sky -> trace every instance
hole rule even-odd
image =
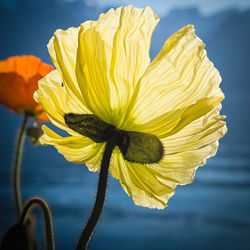
[[[223,10],[235,7],[242,10],[250,8],[250,0],[84,0],[90,5],[97,5],[101,8],[108,7],[113,5],[115,6],[126,5],[131,4],[137,7],[143,7],[147,5],[151,6],[160,16],[164,16],[172,10],[178,8],[197,7],[203,15],[210,15]],[[76,1],[74,0],[60,0],[63,1]]]
[[[74,2],[85,1],[88,5],[97,7],[99,9],[105,9],[110,7],[114,7],[122,5],[127,5],[131,4],[137,7],[144,7],[148,5],[152,7],[156,11],[158,15],[162,17],[167,15],[171,10],[175,9],[186,8],[190,8],[194,7],[198,8],[203,15],[211,15],[218,12],[231,8],[237,8],[243,10],[250,8],[250,0],[52,0],[50,1],[63,2],[69,2],[67,3]],[[16,5],[22,3],[22,0],[0,0],[0,6],[2,6],[10,9],[15,8]]]

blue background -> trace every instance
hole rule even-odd
[[[110,177],[108,193],[104,212],[90,245],[90,249],[129,249],[133,250],[170,249],[229,249],[250,249],[250,134],[249,130],[250,124],[249,112],[250,104],[250,10],[225,9],[206,16],[201,15],[197,8],[183,8],[181,9],[172,9],[167,16],[162,16],[152,39],[151,54],[152,58],[157,54],[168,36],[188,23],[195,25],[197,33],[207,45],[208,56],[219,70],[223,79],[221,86],[226,96],[223,105],[222,114],[227,114],[228,134],[221,140],[218,154],[205,165],[197,170],[195,181],[190,185],[177,187],[176,193],[170,201],[167,208],[161,211],[135,206],[131,200],[122,189],[118,181]],[[22,191],[24,200],[33,195],[40,195],[49,202],[53,214],[57,249],[62,250],[73,249],[93,205],[96,191],[98,174],[89,172],[83,164],[75,164],[68,162],[52,147],[32,146],[27,138],[25,145],[24,158],[22,168]],[[0,7],[0,60],[13,55],[33,54],[50,64],[46,44],[57,28],[65,29],[71,26],[77,26],[84,21],[97,19],[100,13],[107,10],[88,6],[82,0],[71,3],[48,0],[26,1],[2,1]],[[14,148],[14,142],[22,117],[11,113],[1,105],[0,113],[0,238],[4,231],[15,219],[13,205],[10,177]],[[34,211],[38,215],[37,224],[37,236],[44,249],[44,237],[39,211]]]

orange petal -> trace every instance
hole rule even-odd
[[[15,112],[20,113],[20,108],[23,108],[27,106],[27,97],[26,84],[24,79],[20,76],[14,73],[0,73],[0,103],[4,105],[7,108]]]
[[[34,56],[30,55],[25,55],[21,56],[18,56],[10,57],[7,59],[0,62],[0,73],[8,73],[12,72],[22,76],[27,82],[31,77],[32,77],[40,73],[43,77],[44,76],[52,70],[53,70],[53,67],[44,63],[38,58]]]
[[[39,104],[34,100],[33,96],[34,92],[38,89],[38,80],[40,80],[43,76],[39,74],[38,74],[29,79],[29,80],[26,84],[27,100],[27,108],[36,112],[34,113],[38,113],[38,118],[41,120],[45,121],[49,121],[49,119],[46,114],[43,110],[40,104]]]
[[[39,119],[43,120],[48,121],[48,119],[42,108],[33,98],[34,91],[38,90],[38,80],[40,79],[53,70],[53,67],[49,65],[44,63],[38,58],[29,54],[28,56],[18,56],[10,57],[6,60],[0,61],[0,103],[2,104],[12,111],[18,113],[23,113],[27,111],[31,112],[38,116]]]
[[[34,93],[38,88],[38,80],[39,80],[43,77],[39,74],[36,75],[29,79],[28,83],[27,81],[25,88],[26,86],[27,96],[27,104],[30,106],[28,107],[34,108],[36,107],[38,103],[33,99],[33,95]]]
[[[37,103],[37,107],[36,105],[35,110],[38,114],[38,118],[39,120],[48,122],[50,121],[47,115],[46,114],[46,113],[43,109],[41,105]]]

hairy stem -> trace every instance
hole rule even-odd
[[[17,218],[18,218],[21,212],[22,208],[22,202],[20,186],[20,180],[21,164],[23,151],[23,147],[26,135],[26,129],[29,117],[29,113],[25,113],[23,121],[17,137],[17,143],[15,156],[13,168],[13,183],[14,197],[16,210]]]
[[[92,234],[93,233],[98,222],[100,218],[104,204],[106,192],[107,185],[108,171],[112,152],[115,146],[115,140],[110,140],[112,141],[107,142],[103,156],[101,166],[99,177],[97,194],[95,203],[90,217],[85,227],[82,232],[76,248],[76,250],[80,250],[87,249],[88,244]]]
[[[53,227],[52,222],[52,218],[50,210],[48,205],[46,201],[43,199],[39,197],[35,197],[31,198],[26,202],[24,206],[21,214],[19,219],[19,223],[23,225],[25,225],[25,222],[28,216],[30,211],[35,207],[37,206],[41,208],[45,224],[46,235],[47,249],[49,250],[53,250],[55,249],[54,238]]]

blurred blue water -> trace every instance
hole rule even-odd
[[[110,177],[108,193],[104,212],[90,245],[90,249],[130,249],[134,250],[173,249],[216,249],[221,250],[250,249],[250,241],[250,131],[249,104],[250,96],[249,85],[250,49],[248,45],[250,36],[250,12],[241,12],[234,10],[223,12],[211,17],[203,18],[195,9],[175,10],[169,16],[162,19],[153,36],[151,53],[152,57],[158,52],[166,37],[188,23],[195,23],[198,33],[207,44],[208,54],[222,74],[223,79],[222,88],[226,95],[222,113],[227,115],[229,132],[220,142],[220,148],[215,158],[209,160],[206,166],[199,168],[196,174],[195,180],[191,185],[177,187],[175,196],[169,201],[169,206],[165,210],[159,211],[135,206],[132,201],[122,189],[118,181]],[[73,249],[83,226],[88,218],[95,197],[98,175],[87,170],[85,166],[68,162],[52,147],[32,147],[27,139],[25,146],[22,174],[22,191],[24,200],[33,195],[39,195],[43,197],[49,202],[53,214],[57,249],[62,250]],[[42,6],[47,4],[45,0],[39,8],[33,8],[31,13],[26,9],[19,9],[13,13],[0,8],[0,31],[3,35],[0,43],[1,59],[16,53],[34,53],[48,61],[45,45],[51,35],[52,29],[80,24],[81,7],[72,5],[68,7],[57,6],[62,12],[52,19],[49,14],[55,10],[55,5],[50,5],[49,13],[43,11]],[[10,177],[14,140],[21,117],[14,115],[0,106],[0,115],[1,119],[0,128],[0,155],[1,159],[0,176],[0,236],[9,224],[14,221],[14,215]],[[37,222],[37,234],[44,249],[41,219],[37,210],[38,217]],[[97,11],[86,7],[81,17],[82,21],[87,17],[98,16]],[[29,21],[37,15],[41,18],[31,23],[22,30],[23,25]],[[24,13],[25,17],[20,24],[14,19]],[[19,36],[24,32],[21,42],[14,40],[16,32]],[[32,38],[32,42],[23,40],[28,33]],[[66,13],[69,18],[65,19],[62,13]],[[9,26],[4,25],[3,18]],[[40,22],[39,29],[35,26]]]

